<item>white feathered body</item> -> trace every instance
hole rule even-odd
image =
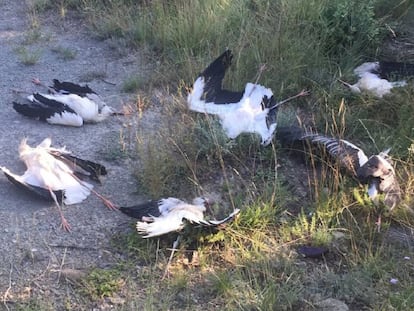
[[[361,93],[361,91],[365,91],[379,98],[381,98],[385,95],[390,93],[392,88],[397,87],[402,87],[406,85],[406,81],[398,81],[392,82],[385,79],[380,78],[380,76],[374,72],[378,70],[380,65],[379,62],[366,62],[354,69],[354,73],[361,78],[354,85],[350,85],[350,90],[357,93]]]
[[[41,94],[46,98],[60,102],[68,106],[76,112],[81,118],[85,122],[99,122],[105,119],[113,113],[113,109],[110,107],[102,104],[102,102],[99,97],[95,94],[89,94],[83,97],[76,94],[61,94],[57,93],[55,94]],[[30,95],[29,98],[30,101]]]
[[[145,218],[146,221],[138,221],[136,226],[138,233],[145,234],[144,238],[159,236],[167,233],[181,230],[185,224],[183,220],[195,223],[199,223],[204,220],[204,212],[205,210],[204,201],[193,201],[197,204],[190,204],[175,198],[160,199],[158,208],[161,215],[157,217],[151,216]]]
[[[268,143],[271,139],[276,128],[276,123],[272,124],[268,126],[266,120],[269,112],[269,108],[265,108],[262,104],[264,96],[270,99],[273,95],[272,91],[268,88],[263,87],[262,85],[250,83],[246,84],[242,99],[237,103],[216,104],[209,102],[205,102],[202,98],[204,87],[204,77],[199,77],[196,81],[192,90],[187,99],[190,110],[203,113],[217,115],[226,134],[230,138],[234,139],[242,133],[256,133],[260,135],[264,144]]]
[[[55,191],[60,190],[64,191],[65,198],[64,203],[68,205],[79,203],[86,199],[90,193],[93,186],[86,182],[80,181],[73,176],[73,171],[64,163],[58,160],[50,154],[47,151],[51,143],[49,137],[40,144],[34,148],[27,145],[26,140],[23,140],[19,148],[19,155],[21,159],[25,164],[27,169],[23,175],[18,177],[22,180],[31,185]]]

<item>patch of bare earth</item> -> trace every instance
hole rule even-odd
[[[125,105],[134,105],[134,100],[121,92],[122,81],[145,69],[138,52],[121,53],[107,42],[94,39],[81,20],[73,16],[60,17],[52,12],[47,12],[38,17],[38,29],[30,29],[27,7],[20,1],[0,1],[0,64],[2,97],[0,115],[0,165],[7,167],[13,172],[22,174],[26,168],[18,158],[17,148],[22,138],[27,137],[30,145],[39,144],[45,137],[51,137],[54,146],[65,146],[81,157],[100,162],[107,167],[108,174],[101,185],[96,184],[94,189],[119,205],[132,205],[141,199],[136,193],[136,181],[132,172],[136,165],[135,160],[124,155],[134,147],[132,129],[137,122],[146,122],[144,118],[138,120],[133,117],[114,117],[99,124],[89,124],[79,128],[53,126],[23,117],[14,111],[11,104],[14,100],[23,101],[23,95],[14,93],[11,89],[18,89],[30,92],[46,90],[31,83],[32,78],[37,77],[47,85],[54,78],[76,82],[85,81],[113,107],[120,109]],[[0,295],[3,303],[0,308],[12,309],[16,302],[24,301],[32,297],[42,297],[50,301],[58,309],[62,309],[63,299],[73,289],[64,282],[64,271],[87,271],[95,267],[101,268],[113,266],[120,259],[109,242],[115,233],[130,230],[130,219],[116,211],[108,210],[96,196],[92,195],[83,203],[64,207],[64,213],[73,230],[70,234],[61,229],[58,211],[54,205],[21,192],[2,175],[0,181]],[[31,55],[35,55],[35,63],[31,65],[25,63]]]

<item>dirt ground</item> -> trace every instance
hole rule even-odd
[[[30,145],[37,144],[47,137],[51,137],[54,146],[65,146],[75,154],[104,164],[109,172],[101,185],[96,185],[95,190],[108,197],[117,205],[132,205],[142,199],[137,194],[137,185],[132,173],[135,163],[119,155],[123,147],[129,148],[128,140],[124,146],[120,145],[120,134],[128,136],[128,124],[139,121],[125,117],[114,117],[99,124],[91,124],[78,128],[55,126],[22,117],[11,108],[13,100],[22,100],[23,95],[14,93],[12,88],[28,91],[45,90],[32,84],[30,79],[37,77],[47,84],[54,78],[76,82],[83,81],[88,74],[93,77],[105,72],[105,81],[96,77],[87,83],[112,106],[119,109],[132,99],[121,92],[121,82],[130,76],[144,70],[138,52],[119,53],[110,42],[98,41],[91,36],[80,20],[72,17],[63,18],[48,11],[37,18],[40,25],[35,35],[30,29],[27,8],[23,1],[1,1],[0,3],[0,65],[2,94],[0,116],[0,164],[20,175],[25,171],[24,165],[18,158],[17,148],[22,138],[27,137]],[[115,260],[109,241],[115,233],[130,229],[130,219],[118,212],[108,210],[97,197],[92,195],[83,203],[64,207],[64,213],[72,228],[72,233],[67,233],[60,228],[60,219],[56,207],[51,203],[42,201],[23,193],[13,185],[1,173],[0,180],[0,294],[5,307],[7,302],[18,301],[30,292],[48,296],[53,300],[59,296],[59,271],[64,268],[81,270],[96,267],[110,266]],[[24,50],[26,54],[33,53],[40,56],[35,65],[24,65]],[[76,53],[74,59],[65,59],[61,53],[68,50]],[[30,43],[31,36],[37,38]]]

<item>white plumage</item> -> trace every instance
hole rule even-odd
[[[226,90],[222,88],[222,82],[226,72],[230,65],[233,56],[230,50],[227,50],[221,55],[206,68],[195,81],[193,88],[187,99],[189,109],[193,111],[210,114],[217,115],[226,134],[229,138],[233,139],[243,133],[255,133],[261,135],[261,144],[268,145],[272,139],[277,126],[276,117],[278,106],[296,97],[307,95],[307,92],[302,92],[297,95],[278,103],[275,101],[272,90],[261,85],[252,83],[247,83],[243,92],[238,92]]]
[[[355,68],[354,73],[360,78],[354,85],[340,80],[343,83],[349,87],[351,91],[357,93],[366,92],[376,97],[381,98],[385,95],[389,94],[394,87],[402,87],[407,85],[406,80],[394,81],[389,80],[393,77],[393,74],[411,75],[414,73],[414,69],[412,65],[408,64],[392,62],[366,62]]]
[[[102,174],[106,174],[105,168],[99,164],[77,158],[72,155],[64,148],[55,148],[51,147],[51,139],[47,138],[35,147],[32,147],[27,144],[27,139],[23,139],[19,147],[19,157],[25,164],[27,168],[23,175],[17,175],[10,172],[5,166],[0,168],[9,180],[16,185],[46,199],[52,199],[57,206],[60,212],[64,229],[69,230],[70,227],[63,215],[59,201],[67,205],[76,204],[85,200],[93,192],[93,185],[78,178],[75,173],[80,172],[93,178],[99,174],[95,169],[100,169]]]
[[[240,211],[239,209],[234,210],[229,216],[221,220],[206,220],[204,217],[207,201],[203,198],[195,198],[191,204],[176,198],[169,197],[169,198],[162,199],[157,202],[152,201],[137,206],[129,207],[121,207],[120,210],[130,216],[139,219],[136,225],[137,231],[145,238],[160,236],[172,232],[179,231],[185,227],[186,223],[210,227],[216,227],[233,219]]]
[[[28,96],[28,103],[22,104],[14,101],[13,105],[14,109],[19,113],[25,116],[42,120],[51,124],[55,124],[80,127],[84,123],[94,123],[104,121],[109,115],[117,114],[112,107],[106,105],[102,99],[92,90],[87,86],[82,86],[69,82],[61,82],[55,79],[54,84],[51,88],[53,92],[46,94],[36,93]]]

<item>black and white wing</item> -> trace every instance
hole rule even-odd
[[[159,217],[161,214],[159,210],[159,202],[155,200],[151,200],[134,206],[126,207],[120,207],[119,210],[123,213],[133,218],[140,220],[144,217],[144,218],[150,216]]]
[[[306,143],[308,147],[317,146],[328,153],[334,160],[338,161],[340,165],[353,175],[356,176],[358,169],[366,163],[368,159],[363,150],[355,145],[346,140],[334,138],[323,135],[311,133],[305,133],[304,130],[296,126],[288,126],[286,127],[280,127],[276,133],[277,139],[284,145],[299,149],[303,149],[303,144]]]
[[[336,159],[340,164],[345,169],[352,174],[356,176],[359,168],[365,164],[368,160],[368,158],[363,151],[363,150],[346,140],[328,137],[323,135],[315,134],[308,134],[303,136],[302,135],[302,140],[309,141],[314,144],[317,144],[323,146],[332,158]]]
[[[204,220],[199,222],[200,225],[211,227],[217,227],[223,224],[233,221],[240,212],[240,209],[235,209],[233,212],[223,219],[219,220]]]
[[[75,174],[79,174],[84,176],[88,176],[90,178],[95,181],[100,182],[99,177],[107,174],[106,168],[101,164],[88,160],[82,159],[73,155],[70,153],[63,153],[58,150],[52,150],[49,150],[49,153],[59,160],[66,164],[72,169]]]
[[[207,103],[215,105],[226,104],[232,104],[239,103],[243,96],[243,92],[226,90],[222,86],[224,77],[229,67],[230,67],[233,56],[230,50],[228,49],[215,60],[201,73],[193,84],[193,88],[187,99],[190,110],[201,112],[204,112],[200,105],[204,105]]]
[[[212,102],[216,104],[221,104],[236,103],[240,101],[243,96],[243,92],[239,92],[227,90],[223,89],[223,80],[227,71],[231,64],[233,57],[231,50],[228,49],[215,60],[200,74],[199,78],[202,77],[204,82],[203,94],[202,98],[207,102]]]
[[[51,86],[52,89],[61,94],[75,94],[84,97],[88,94],[96,94],[87,84],[84,86],[70,82],[61,82],[57,79],[53,79],[53,86]]]
[[[27,117],[32,118],[38,119],[42,121],[45,121],[51,124],[56,124],[74,126],[83,126],[83,119],[71,108],[68,105],[48,98],[38,93],[28,96],[28,103],[22,104],[17,102],[13,102],[13,107],[15,111]]]
[[[30,184],[25,180],[24,176],[19,176],[12,173],[5,167],[0,167],[1,171],[4,173],[8,180],[20,189],[26,192],[36,195],[36,196],[45,200],[52,201],[54,200],[51,195],[49,190],[41,187]],[[64,200],[64,190],[55,190],[53,192],[60,203]]]

